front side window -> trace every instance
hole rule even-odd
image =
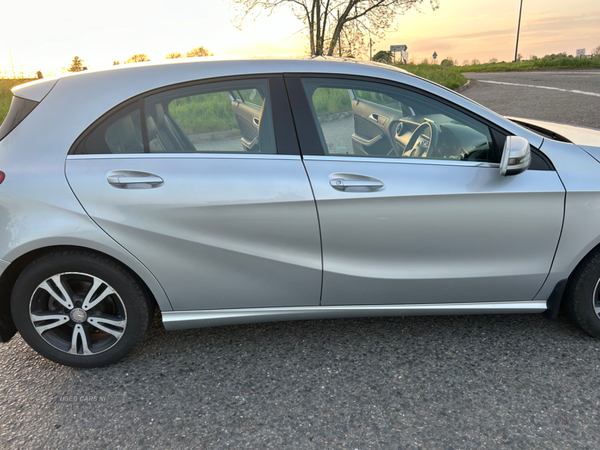
[[[245,80],[198,85],[167,90],[133,102],[100,123],[77,149],[76,153],[98,154],[103,153],[123,154],[142,153],[204,153],[208,152],[225,153],[276,153],[268,80]]]
[[[435,99],[404,89],[376,83],[346,80],[309,78],[302,81],[320,136],[325,154],[335,156],[393,158],[416,158],[440,160],[456,160],[486,162],[499,162],[499,154],[488,126],[469,116]]]

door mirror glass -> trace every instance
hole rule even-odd
[[[500,176],[507,176],[519,174],[528,169],[531,163],[531,154],[529,142],[525,138],[517,136],[507,136],[504,147],[500,164]]]

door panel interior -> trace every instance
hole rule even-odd
[[[241,139],[245,150],[248,152],[258,152],[260,148],[258,137],[259,135],[259,128],[261,113],[261,108],[255,105],[233,99],[232,104],[232,109],[241,131],[242,135]]]
[[[365,154],[373,156],[385,156],[392,152],[392,132],[390,124],[401,117],[401,113],[390,108],[365,100],[355,98],[351,100],[354,125],[354,133],[352,136],[352,141],[355,154]]]

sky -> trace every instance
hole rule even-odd
[[[30,0],[26,2],[6,2],[2,7],[3,24],[0,30],[0,76],[12,76],[11,53],[16,76],[30,76],[40,69],[45,75],[58,74],[68,68],[74,56],[78,55],[91,70],[111,66],[114,60],[122,62],[137,53],[146,53],[151,60],[163,60],[169,52],[185,52],[202,45],[218,56],[243,55],[306,55],[308,45],[300,23],[287,8],[281,8],[276,14],[247,19],[241,31],[232,26],[235,11],[230,0],[147,0],[141,1],[119,0],[104,0],[100,2],[86,2],[79,0]],[[513,59],[520,0],[439,0],[439,9],[433,11],[426,0],[417,11],[412,10],[396,18],[394,30],[390,30],[383,39],[374,44],[373,51],[388,50],[390,45],[408,45],[409,59],[419,62],[437,52],[439,61],[447,57],[462,61],[475,59],[486,62],[492,58],[509,61]],[[574,55],[577,48],[585,48],[588,55],[600,42],[600,2],[593,0],[524,0],[519,51],[525,58],[563,52]]]

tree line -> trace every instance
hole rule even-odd
[[[193,49],[184,54],[177,52],[171,52],[166,55],[165,59],[171,59],[199,57],[214,56],[214,54],[209,50],[202,46]],[[74,56],[70,66],[67,70],[70,72],[78,72],[87,70],[83,60],[78,56]],[[141,62],[151,61],[147,54],[143,53],[131,55],[131,57],[122,63],[124,64],[135,63]],[[122,62],[118,61],[113,61],[113,65],[120,65]]]

